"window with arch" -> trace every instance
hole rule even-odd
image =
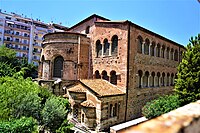
[[[143,84],[146,88],[147,87],[149,86],[149,72],[147,70],[144,75]]]
[[[156,57],[160,57],[160,44],[158,42],[156,49]]]
[[[115,103],[113,110],[113,116],[117,116],[117,103]]]
[[[112,43],[111,54],[113,55],[117,55],[118,51],[118,36],[116,35],[115,34],[112,38]]]
[[[170,57],[170,49],[171,48],[167,47],[166,56],[168,60]]]
[[[161,80],[162,86],[165,86],[165,73],[163,71]]]
[[[53,73],[53,77],[62,78],[63,70],[63,62],[64,60],[62,56],[57,56],[54,60],[54,66]]]
[[[109,78],[106,71],[104,71],[106,70],[102,71],[102,79],[109,81]]]
[[[170,57],[171,60],[174,60],[174,50],[175,49],[171,48]]]
[[[117,78],[116,71],[111,71],[110,74],[110,83],[115,84],[113,85],[117,85]]]
[[[163,45],[162,48],[161,53],[161,57],[164,58],[165,58],[165,45]]]
[[[171,86],[175,85],[174,84],[174,74],[172,72],[171,77]]]
[[[167,73],[167,86],[171,85],[170,84],[170,75],[171,74]]]
[[[139,70],[138,73],[138,87],[141,88],[142,88],[142,77],[143,73],[142,70]]]
[[[137,41],[137,45],[138,43],[137,49],[138,53],[142,53],[142,49],[143,39],[141,36],[138,36]]]
[[[101,79],[101,76],[98,70],[96,70],[95,73],[95,79]]]
[[[98,41],[97,39],[96,44],[96,57],[100,57],[102,54],[102,45],[99,39]]]
[[[87,34],[89,34],[90,30],[90,26],[87,26],[85,32]]]
[[[109,55],[110,44],[109,44],[107,39],[104,39],[104,52],[103,50],[104,55]]]
[[[144,49],[144,54],[149,55],[149,48],[150,42],[148,38],[145,40]]]
[[[151,46],[150,47],[150,54],[151,56],[155,56],[154,50],[155,48],[155,42],[152,42]]]
[[[157,75],[157,87],[161,86],[160,85],[160,72],[158,72]]]
[[[85,121],[85,115],[83,114],[81,115],[82,119],[81,117],[81,122],[84,123]]]
[[[110,117],[113,117],[113,106],[114,105],[110,104]]]
[[[178,61],[178,50],[175,50],[174,55],[174,60],[177,61]]]
[[[154,87],[155,85],[154,81],[155,79],[155,72],[152,72],[151,75],[151,87]]]

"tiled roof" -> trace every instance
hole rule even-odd
[[[80,92],[81,93],[86,92],[86,88],[81,84],[80,83],[76,85],[69,88],[68,91],[73,92]]]
[[[96,96],[100,97],[104,96],[108,96],[121,95],[126,94],[116,86],[112,84],[105,80],[99,79],[83,79],[85,80],[81,80],[81,83],[84,85],[96,94]]]
[[[88,100],[83,102],[82,101],[81,105],[87,107],[95,107],[94,103],[90,100]]]

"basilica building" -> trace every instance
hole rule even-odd
[[[122,122],[128,121],[141,116],[141,110],[145,103],[155,98],[159,95],[168,94],[172,92],[174,87],[174,80],[176,77],[177,67],[182,58],[182,54],[185,50],[184,46],[131,22],[127,20],[123,21],[113,21],[95,14],[81,21],[64,32],[49,33],[44,36],[43,47],[39,71],[39,83],[42,85],[49,85],[51,90],[56,94],[68,98],[72,108],[71,116],[91,130],[102,131],[109,130],[109,127]],[[57,84],[54,82],[60,80]]]

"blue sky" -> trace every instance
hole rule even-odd
[[[112,20],[129,20],[141,26],[159,34],[185,46],[187,45],[191,36],[196,36],[200,31],[200,2],[197,0],[0,0],[0,7],[2,11],[13,12],[20,14],[26,15],[28,17],[36,19],[37,18],[45,22],[50,22],[61,23],[66,26],[70,27],[89,16],[95,13],[102,16]]]

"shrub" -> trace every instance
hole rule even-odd
[[[9,121],[0,121],[0,132],[3,133],[34,133],[38,132],[37,129],[38,131],[37,125],[37,121],[31,117],[27,118],[25,117],[23,117],[19,119],[12,119]]]
[[[161,115],[177,108],[180,107],[180,103],[177,95],[167,95],[165,96],[161,96],[157,99],[153,100],[149,102],[144,106],[142,110],[142,114],[147,118],[150,119]]]

